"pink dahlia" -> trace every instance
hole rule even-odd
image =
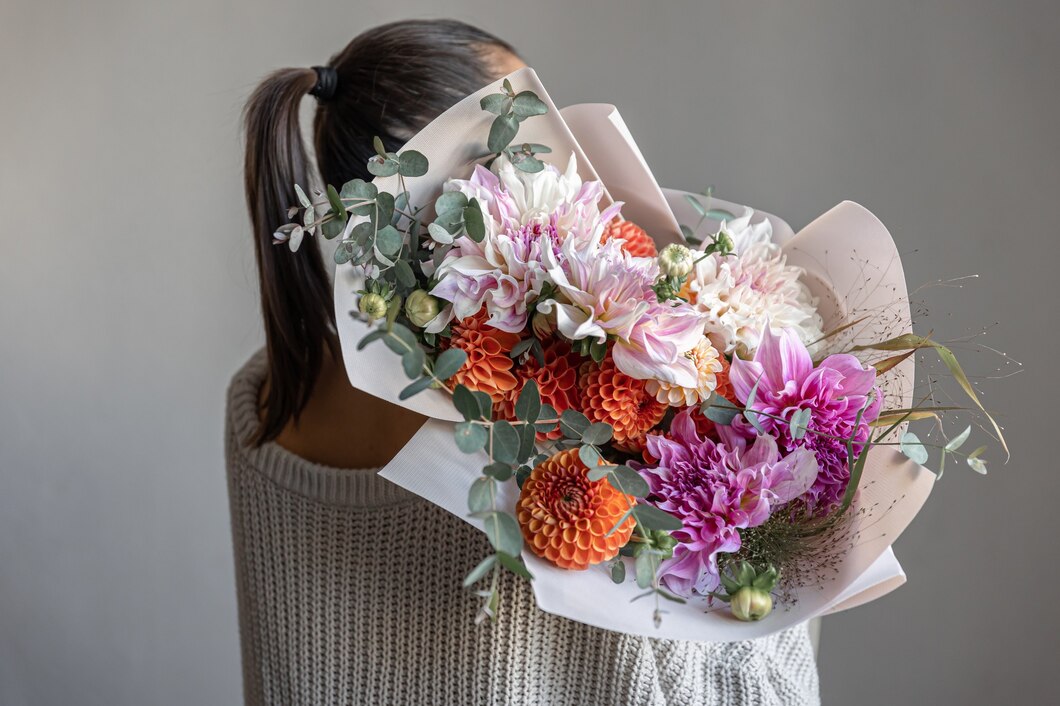
[[[843,439],[854,437],[854,452],[859,454],[870,433],[869,424],[877,418],[881,405],[881,394],[875,386],[876,371],[871,367],[865,367],[854,355],[840,354],[828,356],[817,367],[795,329],[781,329],[777,334],[767,325],[762,332],[760,344],[751,362],[735,358],[731,366],[730,377],[737,399],[745,405],[754,386],[758,382],[754,403],[749,408],[780,418],[776,420],[759,415],[758,420],[767,433],[776,436],[781,450],[787,452],[802,448],[813,451],[821,471],[804,499],[810,511],[825,512],[837,505],[844,493],[849,479],[848,453]],[[800,409],[810,409],[809,431],[800,439],[792,438],[789,420]],[[754,433],[749,424],[739,424],[745,433]],[[863,409],[862,418],[856,427],[858,412]]]
[[[685,356],[703,337],[703,316],[686,303],[659,302],[652,287],[659,275],[657,260],[634,257],[622,249],[622,241],[613,239],[601,244],[598,237],[590,238],[567,238],[556,252],[542,252],[542,260],[556,289],[555,297],[538,303],[538,310],[548,315],[555,314],[557,327],[561,334],[572,341],[590,338],[602,343],[613,340],[612,355],[619,370],[632,378],[640,380],[657,380],[687,388],[697,388],[698,372],[692,361]]]
[[[741,545],[739,529],[757,526],[765,522],[775,508],[802,495],[813,482],[818,470],[812,454],[803,448],[782,456],[773,437],[765,435],[750,440],[728,428],[719,428],[720,443],[699,435],[689,409],[674,417],[669,438],[653,434],[647,437],[647,452],[659,462],[640,471],[652,490],[647,501],[680,519],[684,527],[672,534],[678,541],[673,557],[661,564],[659,578],[669,590],[681,596],[702,595],[717,589],[719,582],[717,553],[738,551]]]

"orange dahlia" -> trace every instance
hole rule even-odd
[[[470,389],[485,392],[497,403],[504,395],[516,388],[517,380],[512,371],[514,363],[509,354],[512,349],[520,340],[518,334],[503,331],[488,325],[486,312],[483,308],[476,314],[454,323],[448,345],[458,347],[468,353],[468,359],[451,380],[455,384],[462,384]]]
[[[535,554],[564,569],[583,570],[589,566],[612,559],[629,540],[635,525],[633,517],[626,518],[618,529],[607,536],[628,508],[635,503],[634,499],[615,490],[605,478],[595,482],[588,480],[586,467],[579,457],[576,448],[557,453],[537,466],[523,484],[517,507],[518,521],[527,544]]]
[[[655,245],[649,234],[631,221],[623,221],[616,218],[605,229],[601,238],[601,244],[615,238],[625,241],[621,248],[635,257],[656,257],[658,253]]]
[[[582,379],[583,412],[591,421],[609,423],[613,428],[615,445],[624,450],[635,452],[642,450],[645,434],[662,420],[666,412],[667,407],[646,390],[645,381],[633,378],[621,372],[609,356],[602,363],[589,366]]]
[[[519,394],[528,380],[534,380],[538,387],[542,403],[550,405],[560,414],[567,409],[580,410],[580,392],[578,388],[578,369],[581,362],[580,356],[573,352],[567,342],[559,339],[554,339],[543,346],[544,365],[540,364],[535,356],[530,355],[525,363],[519,366],[515,372],[518,382],[515,388],[505,393],[500,401],[493,406],[496,418],[511,420],[515,419],[514,406]],[[560,438],[562,434],[557,426],[554,430],[546,433],[538,432],[537,437],[539,441]]]

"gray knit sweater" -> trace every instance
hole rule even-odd
[[[627,704],[819,704],[816,664],[805,625],[762,640],[724,644],[701,644],[649,639],[602,630],[548,614],[536,607],[530,585],[507,574],[503,582],[500,615],[495,623],[474,624],[479,599],[461,587],[463,577],[489,550],[484,536],[464,521],[365,470],[340,470],[310,463],[271,443],[255,449],[242,444],[256,425],[258,394],[265,375],[265,357],[259,352],[234,377],[229,390],[226,434],[228,477],[234,541],[245,698],[247,705],[407,704],[596,706]]]

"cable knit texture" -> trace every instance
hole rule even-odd
[[[229,389],[226,438],[228,475],[236,565],[245,699],[247,705],[413,704],[590,706],[715,704],[792,705],[819,703],[816,663],[805,625],[761,640],[720,645],[649,639],[602,630],[545,613],[536,607],[530,584],[505,573],[501,586],[501,608],[497,622],[474,625],[479,598],[461,587],[464,575],[490,550],[484,536],[464,521],[377,476],[374,471],[334,469],[310,463],[272,443],[250,449],[242,443],[255,427],[258,394],[265,375],[265,357],[259,352],[236,374]]]

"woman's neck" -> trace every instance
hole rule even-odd
[[[356,389],[350,385],[343,364],[326,354],[314,389],[297,422],[291,419],[275,440],[285,449],[309,461],[333,467],[353,469],[382,467],[388,463],[426,421],[425,417]]]

